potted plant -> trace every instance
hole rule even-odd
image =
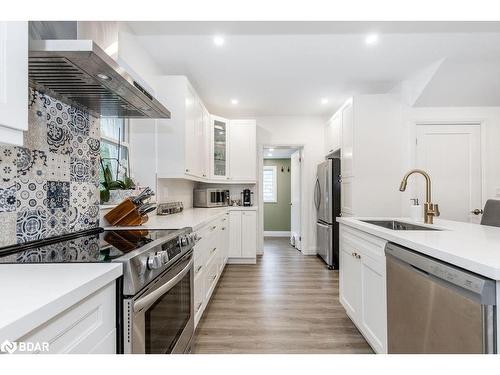
[[[125,174],[123,180],[113,179],[111,170],[108,164],[105,167],[101,160],[101,164],[103,171],[104,182],[101,182],[102,188],[100,191],[100,197],[101,203],[114,204],[118,204],[126,198],[133,195],[136,187],[134,181],[129,177]]]

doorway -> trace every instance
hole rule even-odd
[[[301,230],[301,148],[288,146],[265,146],[263,150],[261,185],[263,206],[263,237],[274,240],[281,238],[281,244],[285,241],[300,251],[302,239]]]
[[[474,209],[482,209],[482,178],[481,155],[481,127],[479,123],[473,124],[416,124],[416,167],[423,169],[428,172],[432,180],[432,186],[433,202],[438,203],[440,208],[441,214],[440,218],[465,222],[479,223],[481,215],[473,214]],[[422,204],[424,195],[423,184],[417,183],[415,192]]]

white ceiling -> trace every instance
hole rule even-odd
[[[294,153],[299,149],[295,148],[289,148],[278,147],[274,148],[264,148],[263,153],[264,157],[262,158],[267,159],[289,159],[293,153]]]
[[[234,117],[277,115],[330,115],[346,99],[353,94],[384,93],[415,72],[440,59],[446,59],[429,85],[433,90],[424,92],[419,104],[432,105],[434,100],[444,106],[448,102],[464,103],[473,96],[453,98],[462,79],[469,83],[474,80],[460,75],[475,72],[481,82],[475,84],[470,93],[481,93],[483,83],[492,86],[485,90],[491,103],[500,104],[500,93],[496,79],[493,87],[483,68],[487,65],[489,74],[500,73],[500,44],[500,23],[495,22],[284,22],[129,22],[130,26],[147,50],[166,74],[179,74],[188,76],[210,111],[215,114]],[[378,32],[381,38],[376,46],[366,46],[364,39],[368,32]],[[212,41],[215,34],[225,35],[225,45],[217,48]],[[322,97],[328,97],[328,104],[319,103]],[[236,105],[230,104],[233,97],[240,102]]]

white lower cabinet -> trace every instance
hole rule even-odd
[[[349,316],[376,353],[387,353],[387,324],[385,256],[384,252],[386,241],[382,239],[340,224],[340,274],[339,278],[340,294],[340,301]]]
[[[16,341],[36,343],[49,343],[49,351],[40,351],[40,353],[56,354],[60,353],[83,354],[91,353],[98,354],[116,354],[116,287],[114,281],[61,313]]]
[[[249,263],[251,264],[256,262],[257,238],[257,212],[252,210],[243,210],[239,211],[231,211],[229,214],[229,263]]]
[[[196,232],[200,239],[194,248],[194,294],[195,328],[201,318],[227,262],[228,254],[228,227],[227,223],[229,214],[226,213],[206,225]]]

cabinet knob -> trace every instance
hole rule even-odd
[[[186,172],[189,172],[189,169],[185,169]]]

